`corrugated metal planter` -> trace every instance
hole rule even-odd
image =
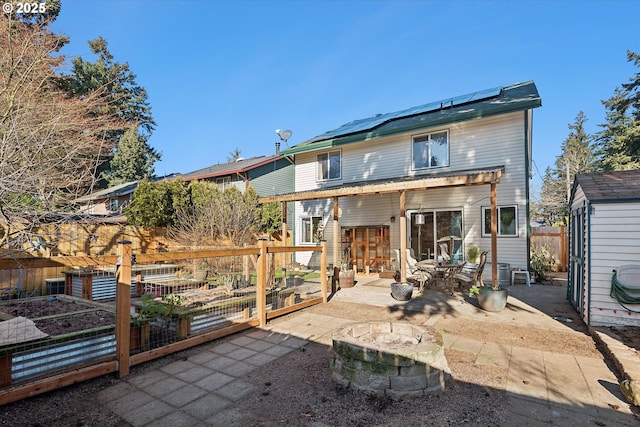
[[[46,337],[0,346],[0,387],[2,387],[88,365],[99,361],[112,360],[116,355],[115,312],[107,306],[68,296],[60,295],[55,297],[59,301],[71,302],[77,305],[78,310],[29,319],[39,328],[47,328],[46,324],[63,323],[72,328],[79,325],[93,324],[93,322],[87,322],[88,316],[98,316],[99,320],[95,327],[52,335]],[[149,349],[149,324],[143,319],[137,319],[131,326],[131,349],[136,352]],[[56,301],[50,297],[38,297],[18,301],[24,311],[28,313],[28,305],[36,302],[41,305],[45,301]],[[0,312],[7,309],[8,304],[0,304]],[[2,315],[5,320],[14,316]]]

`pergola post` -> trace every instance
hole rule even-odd
[[[287,236],[288,232],[287,221],[287,203],[288,202],[284,201],[281,203],[282,209],[282,246],[287,246]],[[282,253],[282,268],[284,272],[287,269],[289,262],[288,258],[291,256],[287,253]]]
[[[333,200],[333,260],[334,272],[338,272],[340,270],[339,261],[339,255],[341,251],[341,235],[339,225],[339,201],[338,197],[334,197]]]
[[[497,198],[496,181],[495,177],[491,180],[490,189],[491,217],[491,265],[492,263],[491,272],[491,280],[492,286],[497,285],[497,275],[498,277],[497,268],[497,227],[498,221],[497,214]]]
[[[406,191],[402,190],[399,197],[400,203],[400,212],[399,216],[400,224],[400,242],[399,259],[397,260],[400,265],[400,269],[401,279],[402,282],[406,281],[407,274],[406,267],[406,263],[405,256],[406,258],[407,240],[407,231],[406,208]]]

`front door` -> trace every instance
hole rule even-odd
[[[463,260],[462,233],[462,210],[433,210],[431,211],[419,211],[411,213],[410,224],[410,246],[417,260],[435,259],[445,251],[447,255],[453,259],[459,260]]]

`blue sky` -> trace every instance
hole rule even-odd
[[[293,130],[289,145],[294,145],[350,121],[489,88],[534,80],[544,104],[534,112],[534,160],[539,172],[532,182],[537,189],[546,166],[552,166],[578,112],[584,111],[588,119],[586,130],[593,134],[604,121],[605,111],[601,101],[612,96],[616,87],[627,81],[638,70],[626,60],[626,50],[640,51],[640,1],[405,1],[359,0],[290,1],[63,0],[62,11],[53,29],[72,38],[62,52],[70,58],[79,55],[94,61],[86,41],[103,35],[116,62],[128,62],[140,85],[147,89],[157,128],[148,142],[164,156],[156,166],[156,174],[185,173],[226,161],[236,146],[244,157],[274,154],[277,128]]]

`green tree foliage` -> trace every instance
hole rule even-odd
[[[281,207],[280,203],[276,202],[272,202],[261,205],[261,230],[268,236],[269,236],[282,229],[282,214]]]
[[[259,205],[257,192],[251,186],[242,192],[234,186],[221,191],[216,184],[206,181],[192,181],[188,185],[180,180],[166,180],[157,182],[142,181],[134,193],[131,204],[125,210],[129,223],[146,227],[167,226],[171,237],[187,246],[219,246],[223,245],[240,246],[254,243],[259,236],[272,233],[280,228],[281,214],[277,204]]]
[[[111,134],[110,138],[116,143],[130,126],[138,126],[144,136],[149,136],[155,128],[156,124],[151,113],[151,107],[147,99],[147,93],[145,88],[138,85],[136,81],[136,75],[130,71],[128,63],[118,63],[108,49],[108,43],[102,36],[88,42],[90,49],[97,58],[95,62],[89,62],[79,56],[72,60],[72,74],[64,79],[64,86],[74,97],[82,97],[89,93],[100,91],[106,102],[96,113],[101,114],[115,115],[121,118],[126,125]]]
[[[637,71],[629,81],[616,88],[613,96],[609,99],[602,102],[606,109],[606,123],[602,125],[604,129],[598,134],[602,157],[602,169],[607,170],[627,170],[640,168],[640,72]],[[640,55],[631,51],[627,51],[627,61],[633,63],[637,68],[640,64]]]
[[[119,117],[123,124],[121,127],[105,133],[104,138],[110,142],[111,146],[116,147],[128,128],[137,127],[139,135],[145,142],[143,148],[148,151],[144,156],[148,159],[160,160],[160,154],[152,150],[146,143],[156,125],[151,113],[151,107],[148,101],[146,89],[136,83],[136,76],[130,69],[128,63],[118,63],[108,49],[108,43],[101,36],[88,42],[90,48],[93,54],[98,56],[95,62],[88,61],[79,56],[72,60],[72,74],[60,77],[60,86],[75,98],[82,98],[91,93],[100,93],[103,100],[102,104],[95,110],[93,114]],[[96,169],[96,176],[102,178],[111,174],[111,168],[110,161],[116,153],[113,149],[103,152],[103,161],[100,167]],[[104,187],[107,182],[103,179],[99,183],[100,187]]]
[[[588,120],[581,110],[577,115],[573,124],[568,125],[570,133],[561,146],[562,154],[556,158],[555,169],[546,168],[538,209],[538,215],[544,219],[549,224],[554,224],[566,225],[569,209],[568,204],[573,183],[577,174],[593,172],[596,168],[596,148],[593,142],[593,137],[585,133],[584,124]]]
[[[133,225],[138,225],[147,228],[171,226],[176,220],[176,212],[190,203],[188,186],[181,180],[167,180],[156,182],[152,182],[145,180],[139,183],[132,197],[131,203],[125,208],[125,212],[128,222]]]
[[[153,148],[148,145],[144,136],[139,134],[136,129],[130,127],[121,138],[114,156],[111,161],[110,170],[106,175],[107,180],[110,186],[116,185],[132,181],[150,178],[154,172],[154,163],[158,160],[160,156]]]

